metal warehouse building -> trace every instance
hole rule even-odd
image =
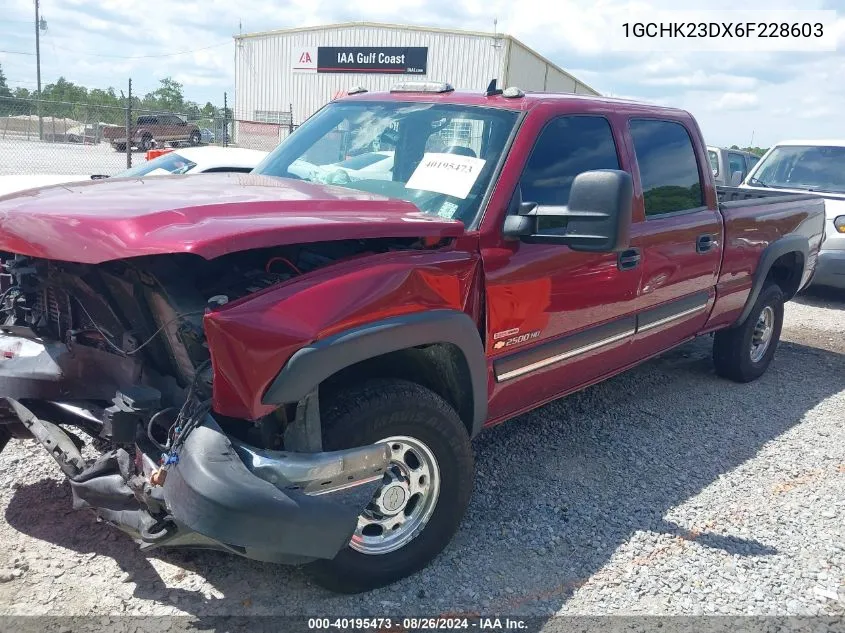
[[[447,81],[458,89],[482,90],[496,77],[501,87],[515,85],[526,91],[562,92],[598,95],[596,91],[512,37],[504,34],[474,32],[361,22],[263,32],[235,36],[236,76],[234,105],[235,141],[241,145],[270,150],[292,129],[328,102],[354,86],[362,86],[371,91],[385,91],[401,80]]]

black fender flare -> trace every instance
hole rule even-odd
[[[475,322],[466,313],[449,309],[437,309],[424,312],[398,316],[366,324],[314,342],[294,353],[277,375],[262,398],[262,404],[277,405],[298,402],[322,382],[339,371],[354,364],[380,355],[424,345],[448,343],[455,345],[463,354],[469,371],[473,399],[472,438],[479,432],[487,416],[488,407],[487,384],[487,363],[483,344]]]
[[[787,234],[769,244],[762,252],[755,271],[751,290],[745,304],[744,309],[734,325],[742,324],[748,317],[761,291],[772,266],[777,259],[789,253],[798,252],[803,256],[803,263],[802,278],[808,264],[809,246],[809,241],[807,237],[799,234]]]

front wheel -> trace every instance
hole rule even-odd
[[[336,450],[376,443],[386,443],[390,446],[391,462],[374,497],[361,514],[351,542],[332,560],[321,560],[310,564],[307,569],[318,584],[333,591],[355,593],[390,584],[423,568],[446,547],[460,524],[469,502],[473,486],[474,466],[470,441],[466,428],[452,407],[439,396],[415,383],[398,380],[378,380],[339,393],[328,405],[323,416],[325,450]]]
[[[713,356],[716,373],[721,376],[737,382],[750,382],[760,377],[767,369],[773,357],[779,341],[784,317],[784,296],[779,286],[771,284],[764,287],[757,299],[747,319],[740,326],[716,332],[714,339]]]

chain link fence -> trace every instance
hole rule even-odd
[[[189,113],[132,108],[130,100],[123,106],[4,97],[0,99],[0,175],[73,175],[86,176],[99,174],[111,176],[146,161],[146,151],[156,148],[212,145],[221,146],[236,145],[269,151],[295,126],[287,125],[281,134],[273,124],[258,124],[271,126],[276,131],[251,134],[248,120],[244,144],[236,143],[235,130],[240,122],[233,120],[231,112],[224,107],[220,112],[205,117],[202,112]]]

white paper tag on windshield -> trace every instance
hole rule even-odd
[[[472,157],[448,153],[426,153],[406,184],[406,187],[441,193],[463,199],[468,196],[486,162],[485,160]]]

